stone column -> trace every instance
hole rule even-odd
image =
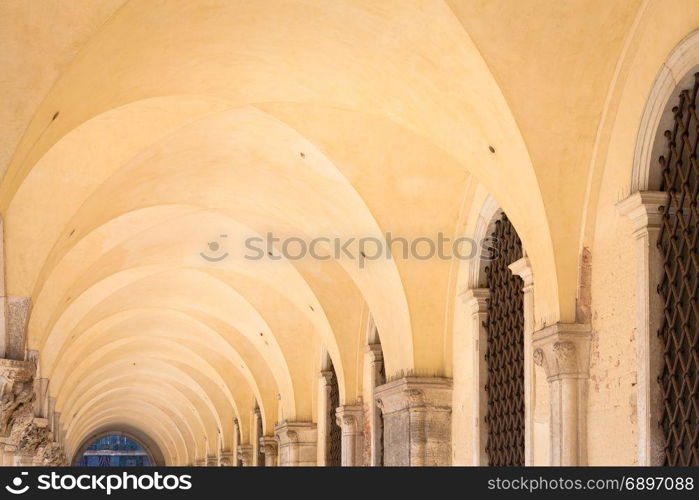
[[[275,437],[267,436],[262,436],[259,441],[259,445],[262,452],[264,454],[265,466],[270,467],[277,466],[278,443]]]
[[[238,445],[238,460],[240,464],[244,467],[248,467],[253,465],[253,446],[248,444]]]
[[[369,358],[370,368],[370,377],[369,382],[372,392],[372,399],[367,406],[367,416],[369,423],[369,427],[371,440],[370,447],[370,466],[379,466],[383,464],[383,449],[382,445],[383,429],[380,411],[375,400],[375,388],[385,383],[381,374],[383,365],[383,358],[381,344],[370,344],[365,347],[365,352]]]
[[[346,405],[336,408],[336,418],[337,424],[341,429],[341,466],[363,466],[363,452],[364,442],[363,425],[364,413],[362,405]]]
[[[636,287],[637,313],[636,324],[637,368],[638,372],[636,389],[637,397],[638,431],[638,466],[661,466],[664,461],[664,438],[662,430],[658,424],[663,410],[663,395],[656,378],[662,373],[664,347],[657,333],[663,322],[663,306],[656,289],[663,275],[662,257],[657,245],[663,214],[661,209],[667,201],[667,192],[646,191],[636,193],[617,204],[619,212],[630,219],[636,244]]]
[[[550,388],[551,465],[564,466],[586,465],[586,411],[590,357],[590,325],[557,323],[534,333],[534,362],[544,368]]]
[[[447,378],[406,377],[386,384],[377,388],[376,399],[384,417],[384,466],[428,466],[451,465],[451,436],[450,432],[451,414],[452,380]]]
[[[473,413],[475,428],[473,434],[472,450],[473,465],[488,465],[488,458],[485,452],[488,430],[486,422],[487,412],[487,395],[485,388],[487,381],[487,366],[485,358],[485,354],[487,347],[487,330],[484,325],[487,319],[487,300],[489,296],[489,290],[485,288],[478,288],[465,291],[463,299],[471,313],[471,325],[473,352],[472,364],[473,368],[471,386],[473,405]]]
[[[332,372],[328,369],[320,372],[318,387],[318,391],[317,442],[317,455],[316,457],[317,465],[322,466],[326,466],[328,444],[327,441],[330,431],[330,427],[332,423],[328,418],[330,397]]]
[[[311,466],[316,465],[317,449],[317,431],[316,424],[309,422],[297,422],[291,423],[287,422],[277,426],[274,431],[279,443],[279,466]]]
[[[535,375],[532,352],[532,347],[534,328],[534,295],[533,274],[529,259],[525,256],[508,266],[512,273],[520,277],[523,282],[524,341],[524,376],[525,438],[525,466],[533,465],[534,459],[534,418],[535,394]]]
[[[205,460],[205,465],[208,467],[216,467],[219,465],[219,461],[217,456],[213,455],[207,455],[206,462]]]
[[[222,451],[219,456],[218,465],[222,467],[228,467],[233,466],[235,461],[234,458],[234,453],[231,451]]]
[[[262,420],[261,411],[258,406],[253,410],[252,427],[252,431],[253,435],[252,440],[253,451],[252,458],[252,465],[255,466],[265,465],[260,463],[261,459],[260,455],[261,453],[259,446],[261,436],[259,432],[258,433],[259,425]]]
[[[233,418],[234,434],[234,439],[232,455],[232,466],[239,466],[240,464],[238,457],[238,450],[241,444],[240,439],[241,435],[239,422],[237,418]]]

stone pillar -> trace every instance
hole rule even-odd
[[[663,274],[662,256],[656,244],[658,240],[663,215],[661,208],[667,201],[667,192],[644,191],[635,193],[617,204],[619,212],[630,219],[636,244],[636,287],[637,313],[636,324],[637,368],[638,372],[636,389],[637,397],[638,431],[638,466],[658,466],[663,465],[665,455],[664,448],[665,444],[662,429],[657,424],[660,420],[663,408],[663,394],[656,378],[662,373],[664,347],[657,333],[663,322],[663,306],[656,288],[660,282]]]
[[[322,466],[326,466],[328,445],[327,441],[332,423],[328,418],[330,397],[332,372],[328,369],[320,372],[318,390],[317,441],[317,455],[316,457],[317,465]]]
[[[238,458],[238,450],[241,444],[240,440],[241,436],[240,427],[238,419],[234,417],[233,422],[234,429],[234,434],[233,439],[234,439],[232,455],[232,465],[237,466],[241,465]]]
[[[278,445],[277,441],[275,437],[267,436],[262,436],[259,441],[259,445],[264,455],[265,465],[267,467],[273,466],[271,467],[277,466]]]
[[[520,277],[523,282],[524,343],[524,390],[525,426],[524,430],[525,436],[525,466],[533,465],[534,459],[534,419],[535,395],[535,374],[532,354],[533,350],[534,318],[534,295],[533,274],[529,259],[525,256],[508,266],[512,273]]]
[[[551,465],[564,466],[586,465],[586,411],[590,357],[590,325],[557,323],[534,333],[534,362],[544,368],[549,383],[551,412],[550,417],[551,439]]]
[[[222,467],[228,467],[233,466],[235,461],[234,458],[234,453],[231,451],[222,451],[219,456],[218,465]]]
[[[295,422],[293,423],[284,423],[275,427],[275,434],[279,443],[279,466],[311,466],[316,465],[317,449],[317,431],[316,424],[309,422]]]
[[[206,462],[205,460],[205,465],[208,467],[216,467],[219,465],[219,461],[217,456],[215,455],[207,455]]]
[[[363,466],[363,454],[364,440],[363,427],[364,413],[362,405],[346,405],[336,408],[336,418],[337,424],[341,429],[341,466]]]
[[[372,391],[372,398],[367,406],[367,415],[371,440],[370,445],[370,450],[369,465],[374,466],[381,466],[383,463],[383,448],[382,444],[383,430],[380,411],[375,400],[375,388],[386,383],[382,376],[383,360],[382,348],[380,344],[370,344],[365,347],[365,351],[369,357],[370,371],[369,383]]]
[[[386,384],[377,388],[376,399],[384,417],[384,466],[432,466],[451,465],[451,436],[450,432],[451,414],[452,380],[447,378],[406,377]]]
[[[252,444],[253,448],[252,463],[253,466],[260,466],[265,464],[259,462],[264,459],[261,455],[260,446],[260,439],[262,436],[258,429],[260,429],[260,424],[262,420],[261,411],[259,407],[255,407],[252,417]]]
[[[253,465],[253,449],[252,445],[247,444],[243,445],[238,445],[238,460],[240,464],[244,467],[248,467]]]
[[[487,331],[485,325],[487,318],[487,300],[489,296],[489,290],[485,288],[477,288],[465,291],[463,299],[471,313],[471,325],[473,352],[472,364],[473,368],[472,377],[472,391],[473,413],[475,428],[473,433],[472,450],[473,465],[488,465],[488,458],[485,452],[488,430],[486,422],[487,412],[487,395],[485,388],[487,381],[487,366],[485,356],[487,345]]]

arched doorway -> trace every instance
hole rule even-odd
[[[669,130],[662,132],[667,141],[664,155],[659,160],[662,171],[661,191],[666,193],[666,202],[662,212],[662,220],[657,244],[662,257],[660,282],[657,289],[662,301],[664,313],[658,334],[661,344],[663,364],[658,379],[663,403],[659,422],[664,438],[663,465],[680,466],[699,466],[699,440],[697,436],[699,398],[696,391],[699,375],[696,344],[699,315],[696,305],[699,282],[699,266],[696,257],[699,247],[699,214],[696,207],[699,202],[699,165],[696,160],[699,149],[699,122],[696,114],[697,96],[699,92],[699,73],[695,73],[693,85],[682,89],[672,103],[673,123]]]
[[[81,453],[76,456],[75,465],[83,467],[127,467],[150,466],[156,465],[151,453],[145,446],[135,438],[129,436],[122,433],[113,433],[93,440]]]
[[[487,441],[485,450],[490,466],[523,466],[525,462],[524,354],[524,308],[522,279],[511,271],[509,266],[523,257],[522,243],[513,225],[505,214],[501,213],[495,222],[490,250],[489,263],[485,269],[488,293],[486,322],[487,344],[485,359],[487,370],[485,390],[487,394]]]

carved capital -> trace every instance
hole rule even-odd
[[[65,464],[66,460],[65,455],[61,446],[59,443],[53,441],[49,441],[39,450],[39,454],[44,465],[49,466],[60,466]]]
[[[40,449],[49,445],[51,441],[50,433],[43,419],[39,423],[33,418],[28,425],[22,427],[17,433],[17,446],[19,453],[27,455],[37,455]],[[13,425],[13,435],[15,430]]]
[[[406,377],[383,385],[376,388],[375,393],[376,403],[384,414],[390,414],[397,411],[419,409],[451,411],[451,404],[452,384],[451,379],[443,378],[432,378]]]
[[[260,448],[266,459],[271,456],[276,457],[278,449],[278,443],[276,438],[269,436],[264,436],[259,439]]]
[[[363,425],[364,411],[362,405],[344,405],[346,406],[341,406],[336,409],[336,423],[342,430],[342,434],[357,434],[363,431]]]
[[[237,452],[238,459],[242,464],[244,466],[250,466],[252,463],[253,453],[253,449],[252,445],[239,445]]]
[[[12,360],[8,359],[0,359],[0,437],[7,437],[10,433],[13,421],[17,418],[19,410],[26,408],[31,414],[31,409],[34,398],[33,383],[33,379],[36,367],[33,362]]]
[[[383,362],[383,353],[382,349],[381,344],[378,343],[374,344],[369,344],[364,347],[364,351],[368,354],[371,363]]]
[[[558,323],[535,333],[533,337],[533,360],[535,364],[544,368],[549,381],[564,378],[587,378],[589,373],[590,337],[591,333],[589,325]]]
[[[328,387],[332,382],[332,380],[333,374],[331,370],[324,370],[320,372],[320,383],[325,386]]]
[[[659,229],[662,221],[663,214],[662,207],[667,201],[667,193],[658,191],[640,191],[617,203],[616,207],[621,215],[628,217],[632,224],[634,235],[637,237],[647,234],[649,229]]]

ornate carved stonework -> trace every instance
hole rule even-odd
[[[32,412],[32,404],[34,399],[33,384],[33,378],[36,366],[30,362],[5,359],[0,359],[0,437],[6,437],[10,435],[13,422],[19,419],[20,423],[28,417]]]
[[[264,454],[265,466],[276,466],[277,457],[278,451],[278,443],[276,438],[269,436],[264,436],[259,439],[260,448],[263,454]]]
[[[533,361],[544,368],[549,385],[551,443],[550,455],[552,465],[563,465],[567,466],[586,465],[586,414],[587,382],[589,375],[590,341],[591,335],[590,326],[585,324],[557,323],[534,333],[533,338]]]
[[[252,466],[252,458],[253,449],[252,445],[239,445],[237,452],[238,459],[243,467]]]
[[[342,466],[360,466],[364,465],[363,455],[364,441],[363,424],[364,414],[364,410],[361,404],[356,405],[347,405],[341,406],[336,409],[336,423],[341,429],[342,448],[341,461]]]
[[[275,435],[279,444],[279,465],[284,466],[311,466],[316,465],[317,455],[317,433],[316,424],[309,422],[286,422],[275,427]]]
[[[406,377],[377,387],[375,391],[376,402],[383,414],[384,430],[384,465],[394,466],[423,465],[431,466],[440,465],[449,465],[451,461],[451,414],[452,380],[445,378]]]
[[[589,326],[574,324],[557,324],[535,333],[533,341],[534,349],[532,356],[535,364],[544,368],[549,381],[563,377],[586,378],[589,373],[589,355],[590,335]]]
[[[45,466],[61,466],[66,463],[66,459],[62,447],[57,443],[49,440],[39,451],[40,456]]]

